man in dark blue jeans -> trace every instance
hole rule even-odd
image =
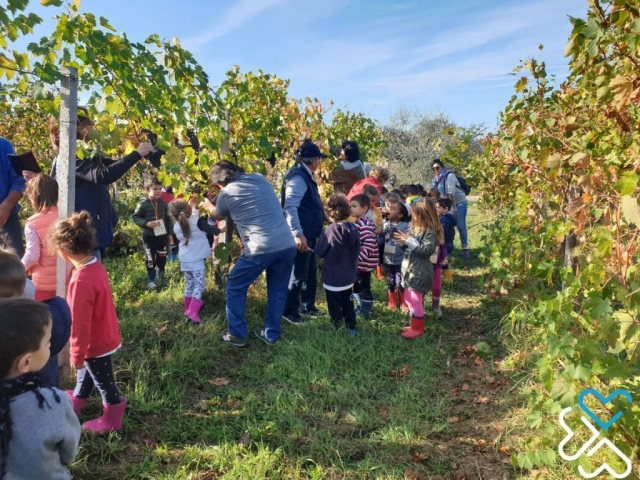
[[[9,160],[8,155],[15,154],[13,146],[7,139],[0,137],[0,231],[5,232],[9,236],[13,248],[20,258],[24,253],[22,238],[22,230],[19,219],[18,214],[20,207],[18,203],[23,194],[25,183],[24,178],[16,173]]]
[[[230,216],[237,228],[243,243],[243,251],[229,275],[226,286],[226,312],[229,330],[222,337],[224,341],[240,347],[245,346],[248,329],[246,316],[246,300],[249,286],[265,271],[267,284],[267,310],[265,316],[263,329],[254,332],[259,339],[270,345],[274,345],[280,337],[281,331],[280,325],[287,294],[287,287],[296,251],[295,243],[286,222],[276,195],[268,181],[261,174],[247,174],[239,167],[229,162],[223,161],[212,166],[210,182],[221,190],[215,205],[207,198],[200,206],[207,210],[212,218],[220,220]]]
[[[317,268],[315,248],[317,240],[321,234],[324,220],[324,211],[315,176],[315,172],[319,167],[322,159],[326,157],[313,142],[304,142],[297,151],[296,163],[285,175],[281,191],[281,203],[284,210],[286,219],[296,243],[297,252],[289,284],[289,288],[283,318],[293,324],[303,324],[302,314],[318,316],[322,313],[315,306],[317,279]]]

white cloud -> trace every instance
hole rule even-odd
[[[213,25],[201,34],[193,37],[185,38],[182,42],[185,47],[189,49],[195,49],[206,44],[219,37],[221,37],[241,28],[261,13],[265,11],[285,4],[288,0],[239,0],[231,5]]]

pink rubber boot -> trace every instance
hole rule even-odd
[[[121,403],[114,405],[103,404],[103,415],[96,419],[86,422],[81,426],[86,430],[99,434],[122,430],[122,421],[127,402],[126,397],[120,397]]]
[[[82,399],[74,396],[72,390],[66,390],[65,392],[71,401],[73,408],[74,413],[78,416],[79,416],[87,401],[87,399]]]
[[[189,309],[189,306],[191,302],[193,299],[193,297],[184,297],[184,310],[183,312],[186,316]]]
[[[186,312],[186,316],[195,324],[200,324],[201,320],[199,316],[199,313],[204,304],[204,301],[194,298],[192,298],[189,308]]]

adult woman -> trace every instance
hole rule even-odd
[[[469,258],[467,226],[466,225],[467,210],[468,204],[466,195],[460,186],[457,177],[451,170],[447,169],[439,158],[435,158],[432,163],[432,170],[434,175],[434,179],[432,183],[432,187],[436,188],[440,191],[441,195],[452,194],[457,212],[457,226],[460,236],[463,258]]]
[[[334,194],[340,194],[347,195],[356,182],[365,178],[363,165],[359,158],[359,148],[356,142],[350,141],[343,141],[340,157],[341,162],[339,166],[330,173],[330,181],[334,186]]]
[[[154,151],[154,147],[149,143],[141,143],[135,151],[119,160],[114,161],[107,157],[97,155],[91,158],[76,161],[76,177],[75,212],[85,210],[89,212],[92,218],[93,227],[97,230],[96,236],[99,242],[99,251],[94,252],[99,259],[100,252],[112,244],[114,236],[113,232],[117,221],[117,215],[113,206],[108,186],[119,179],[142,158]],[[86,111],[82,110],[78,115],[77,124],[77,138],[84,141],[88,140],[93,129],[93,122],[86,116]],[[49,136],[54,150],[58,151],[59,145],[59,127],[57,119],[51,117],[49,123]],[[58,157],[53,160],[51,175],[55,178],[56,174]],[[28,180],[34,176],[35,172],[23,171],[24,178]]]
[[[382,196],[383,191],[383,187],[389,178],[389,171],[386,167],[378,166],[373,166],[368,177],[358,181],[354,184],[347,195],[347,199],[350,200],[354,196],[362,193],[362,190],[366,184],[372,185],[377,188]]]

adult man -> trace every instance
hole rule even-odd
[[[246,317],[246,301],[248,288],[266,269],[267,287],[267,309],[262,330],[254,332],[258,338],[270,345],[276,344],[281,332],[280,324],[287,294],[287,287],[296,251],[296,246],[286,222],[276,195],[268,181],[261,174],[246,174],[241,168],[227,161],[216,163],[211,169],[210,182],[221,190],[214,205],[208,198],[200,206],[207,210],[212,218],[220,220],[230,215],[236,225],[243,243],[243,251],[229,275],[226,290],[226,312],[229,328],[222,337],[224,341],[240,347],[245,346],[248,329]]]
[[[12,242],[12,246],[20,258],[24,253],[22,238],[22,230],[18,215],[19,207],[18,202],[22,196],[25,184],[25,180],[15,172],[9,160],[8,155],[15,154],[13,146],[7,139],[0,137],[0,231],[6,232]]]
[[[283,318],[293,324],[303,324],[300,308],[302,307],[302,314],[319,315],[320,311],[315,306],[317,274],[315,247],[322,230],[324,219],[323,203],[319,194],[315,176],[315,172],[319,167],[322,159],[326,157],[313,142],[304,142],[297,151],[296,163],[285,175],[281,191],[281,201],[287,222],[295,240],[297,251],[291,276]]]

